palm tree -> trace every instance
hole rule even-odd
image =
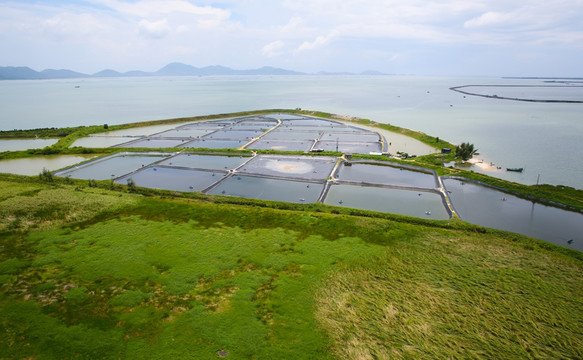
[[[474,149],[474,145],[469,143],[463,143],[460,145],[456,146],[456,158],[460,158],[464,161],[470,160],[473,156],[473,155],[477,154],[478,149]]]

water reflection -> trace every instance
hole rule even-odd
[[[31,158],[27,158],[4,160],[0,160],[0,172],[13,174],[30,176],[37,175],[42,172],[43,169],[53,171],[88,160],[96,156],[94,155],[55,155],[51,156],[39,156]]]
[[[519,233],[583,252],[583,214],[532,202],[485,186],[453,179],[444,179],[444,184],[449,193],[450,199],[456,211],[462,220],[479,225]]]
[[[227,179],[211,190],[208,194],[227,195],[258,199],[296,203],[312,203],[317,202],[324,187],[324,183],[310,183],[291,180],[275,179],[240,175],[242,176],[235,175]]]
[[[70,176],[77,179],[86,179],[103,180],[112,179],[132,172],[155,162],[166,158],[168,156],[158,155],[131,155],[120,154],[100,159],[85,166],[81,166],[68,169],[55,174],[63,177]]]
[[[398,214],[426,218],[444,220],[449,219],[450,215],[446,209],[444,203],[440,194],[426,191],[415,191],[399,189],[341,184],[332,185],[324,201],[325,204],[368,210]]]
[[[435,176],[424,172],[408,170],[402,167],[394,167],[386,165],[363,163],[343,163],[343,165],[339,168],[337,178],[341,180],[359,182],[387,185],[391,185],[411,187],[434,188],[438,187]]]
[[[38,149],[53,145],[53,144],[57,143],[59,139],[0,139],[0,152],[9,151],[22,151],[30,149]]]

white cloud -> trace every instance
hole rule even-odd
[[[144,18],[148,19],[152,18],[156,18],[162,15],[182,18],[194,22],[201,27],[206,28],[217,27],[230,18],[230,11],[210,6],[197,6],[187,1],[179,0],[142,0],[135,2],[127,2],[116,0],[94,0],[95,2],[114,10],[126,16]]]
[[[483,14],[477,17],[471,19],[463,23],[465,28],[475,28],[496,25],[504,24],[512,20],[514,17],[512,14],[495,12],[491,11]]]
[[[334,30],[329,33],[330,34],[317,36],[314,41],[305,41],[296,49],[296,53],[304,51],[317,49],[330,43],[333,39],[339,35],[339,32],[336,30]]]
[[[281,50],[284,46],[284,42],[280,40],[278,40],[270,43],[264,46],[261,51],[264,56],[272,57],[277,56],[282,54]]]
[[[490,51],[552,54],[552,56],[582,56],[583,30],[580,17],[583,12],[583,0],[406,0],[284,0],[278,1],[220,0],[118,0],[34,1],[0,0],[0,51],[5,59],[16,65],[45,62],[38,49],[50,50],[52,59],[61,59],[63,64],[52,65],[82,70],[92,66],[96,72],[106,66],[118,69],[164,66],[166,62],[179,61],[197,65],[220,64],[237,68],[270,65],[312,71],[326,70],[333,65],[340,71],[342,66],[374,68],[366,63],[385,65],[394,54],[405,54],[392,61],[407,65],[406,54],[421,54],[425,57],[446,57],[454,51],[460,54],[482,46]],[[330,52],[338,55],[331,62]]]
[[[143,19],[139,23],[139,31],[140,35],[148,38],[159,39],[163,38],[170,32],[170,28],[166,19],[151,22],[147,20]]]
[[[281,31],[285,33],[293,33],[299,30],[300,29],[303,22],[302,18],[297,16],[295,16],[291,18],[287,24],[281,27]]]

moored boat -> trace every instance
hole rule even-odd
[[[505,170],[509,171],[514,172],[522,172],[523,170],[523,168],[508,168]]]

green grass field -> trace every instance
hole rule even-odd
[[[123,188],[113,189],[6,176],[0,179],[0,359],[217,359],[222,349],[227,359],[388,359],[495,358],[572,359],[583,358],[583,261],[580,254],[517,235],[467,226],[456,221],[416,223],[405,217],[379,218],[314,211],[283,210],[250,204],[221,203],[220,199],[175,199],[129,193]]]

